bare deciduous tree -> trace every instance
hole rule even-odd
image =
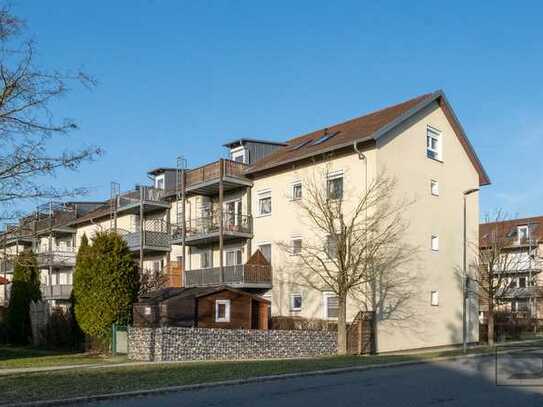
[[[514,238],[510,233],[513,225],[502,211],[497,211],[494,217],[486,216],[481,229],[480,241],[474,247],[476,254],[468,277],[474,286],[469,289],[478,293],[480,305],[487,309],[487,326],[488,342],[489,346],[494,346],[494,330],[496,306],[508,300],[513,289],[509,283],[509,273],[525,269],[525,259],[514,247]]]
[[[409,204],[405,201],[394,202],[395,180],[381,174],[368,184],[364,191],[351,194],[338,183],[330,182],[327,169],[303,181],[303,198],[297,201],[304,221],[313,233],[313,237],[304,239],[302,247],[296,249],[297,268],[300,284],[322,291],[332,291],[337,296],[339,304],[338,319],[338,354],[347,353],[347,299],[352,296],[370,310],[392,313],[397,312],[407,302],[411,295],[412,280],[407,284],[407,274],[401,271],[413,258],[416,252],[416,248],[408,246],[403,238],[407,227],[401,215]],[[291,250],[291,242],[278,242],[283,251]],[[385,312],[384,303],[388,304]],[[388,302],[392,297],[396,299]]]
[[[167,286],[168,279],[168,275],[163,271],[147,269],[140,273],[140,283],[138,295],[139,296],[145,295],[153,291],[158,290]]]
[[[40,198],[50,199],[81,194],[85,191],[80,188],[73,190],[61,190],[43,183],[45,177],[55,176],[59,169],[75,170],[84,160],[90,160],[101,154],[101,150],[93,146],[75,150],[60,148],[66,140],[54,136],[65,135],[78,127],[73,120],[56,120],[50,108],[52,102],[66,95],[68,82],[77,82],[87,86],[94,86],[93,80],[80,71],[73,74],[42,70],[35,63],[35,49],[34,42],[24,37],[24,24],[20,19],[13,15],[8,7],[4,6],[0,10],[0,144],[2,148],[0,152],[0,219],[15,216],[11,209],[14,203],[27,199]],[[57,144],[52,147],[53,139]]]

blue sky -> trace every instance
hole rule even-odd
[[[13,11],[25,19],[38,44],[41,65],[57,69],[83,68],[97,79],[100,85],[93,91],[75,87],[70,95],[56,104],[56,113],[77,119],[82,128],[70,138],[70,145],[99,144],[107,153],[97,162],[82,166],[78,173],[60,173],[54,184],[90,187],[89,199],[107,198],[112,180],[120,183],[123,190],[146,181],[146,171],[156,166],[175,166],[175,156],[184,154],[192,167],[225,154],[222,143],[233,138],[250,137],[281,140],[354,117],[361,114],[436,89],[444,89],[493,182],[481,195],[481,214],[500,208],[515,216],[543,215],[543,155],[542,74],[543,70],[543,6],[540,2],[453,2],[396,2],[325,2],[183,1],[148,0],[79,2],[14,0]]]

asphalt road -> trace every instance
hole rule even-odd
[[[498,382],[501,386],[496,386],[496,370],[493,356],[391,368],[377,369],[333,375],[326,375],[208,389],[94,403],[91,406],[229,406],[241,407],[266,406],[326,407],[335,406],[402,406],[442,406],[446,407],[465,406],[514,406],[518,407],[543,406],[543,355],[528,354],[501,356],[498,365]]]

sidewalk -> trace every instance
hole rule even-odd
[[[77,369],[98,369],[124,367],[152,365],[169,364],[180,364],[196,362],[201,363],[228,362],[236,361],[240,362],[245,361],[252,361],[279,360],[277,359],[254,359],[252,360],[223,360],[219,361],[211,360],[183,361],[131,361],[119,363],[103,364],[83,364],[30,368],[14,368],[0,369],[0,376],[15,374],[33,373],[55,371]],[[389,355],[408,356],[421,355],[436,352],[436,349],[420,349],[418,350],[392,352],[381,355],[384,356]],[[542,342],[542,339],[525,340],[496,344],[497,347],[501,347],[503,352],[503,346],[527,345],[535,343]],[[481,355],[481,353],[469,353],[465,355],[461,354],[450,356],[444,356],[444,358],[467,357],[477,355]],[[486,345],[475,345],[469,347],[468,352],[471,352],[486,348]],[[452,347],[448,348],[438,349],[441,351],[449,351],[460,350],[457,348]]]

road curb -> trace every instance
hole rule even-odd
[[[342,368],[327,369],[296,373],[290,373],[255,377],[244,379],[239,379],[197,384],[164,387],[146,390],[142,390],[78,397],[64,399],[48,400],[9,404],[3,405],[3,407],[52,406],[86,403],[97,401],[121,399],[141,396],[145,396],[214,388],[226,386],[275,381],[289,379],[322,375],[333,375],[337,374],[375,369],[389,368],[425,364],[442,361],[447,361],[463,359],[471,359],[479,357],[493,357],[495,352],[465,355],[446,356],[431,358],[424,360],[417,360],[362,366],[354,366]],[[499,353],[507,353],[512,351],[504,350]]]

